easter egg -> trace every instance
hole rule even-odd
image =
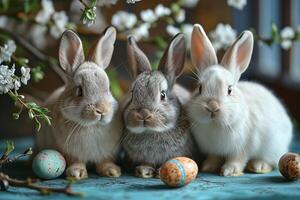
[[[278,166],[279,164],[279,169],[282,175],[286,178],[290,180],[296,180],[300,178],[300,155],[296,153],[292,153],[290,152],[285,154],[281,157]]]
[[[198,167],[196,163],[192,159],[185,157],[177,157],[170,160],[169,160],[162,165],[160,169],[160,179],[167,185],[171,187],[181,187],[188,184],[189,183],[196,178],[196,177],[198,173]]]
[[[59,177],[64,171],[66,166],[66,162],[62,154],[55,150],[50,149],[47,149],[40,151],[35,157],[32,164],[32,168],[35,174],[39,177],[45,179],[51,179]]]

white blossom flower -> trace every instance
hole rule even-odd
[[[19,90],[19,89],[21,86],[21,82],[18,80],[14,80],[14,84],[13,82],[14,85],[13,89],[15,90]]]
[[[158,17],[162,17],[167,16],[171,14],[171,10],[170,9],[166,7],[161,4],[160,4],[156,6],[155,9],[155,15]]]
[[[142,0],[127,0],[126,2],[129,4],[133,4]]]
[[[187,48],[190,49],[191,43],[191,36],[193,28],[193,25],[191,24],[184,24],[182,27],[182,33],[183,33],[186,40]]]
[[[47,31],[47,27],[46,26],[35,24],[37,25],[32,26],[29,31],[30,37],[33,44],[40,49],[44,49],[47,45],[47,40],[45,36],[45,35]]]
[[[26,85],[27,85],[27,83],[30,78],[30,68],[24,67],[22,65],[21,70],[21,82]]]
[[[7,24],[8,22],[8,18],[5,16],[0,16],[0,27],[4,28]]]
[[[153,10],[149,9],[141,11],[140,15],[142,20],[145,22],[151,23],[155,22],[158,18],[155,14]]]
[[[286,27],[282,29],[280,33],[280,34],[283,39],[293,39],[295,35],[295,30],[294,32],[293,28],[289,27]]]
[[[247,3],[247,0],[227,0],[227,3],[228,5],[240,10],[242,10]]]
[[[221,23],[217,25],[216,29],[209,33],[209,37],[210,36],[212,40],[212,44],[215,50],[218,51],[218,50],[223,48],[224,49],[228,48],[234,41],[235,40],[237,35],[236,30],[232,29],[232,27],[228,24],[223,24]]]
[[[55,12],[52,0],[42,0],[41,5],[42,9],[39,11],[35,17],[35,21],[41,24],[47,24],[51,17],[54,12]]]
[[[186,40],[187,48],[190,48],[190,43],[191,43],[190,41],[193,28],[193,25],[191,24],[184,24],[183,23],[182,28],[182,32]],[[172,36],[174,36],[179,33],[181,32],[181,30],[178,28],[172,25],[168,25],[166,28],[167,33]]]
[[[0,47],[0,63],[5,62],[3,61],[8,61],[8,63],[11,59],[12,54],[14,53],[16,49],[16,45],[14,41],[12,40],[8,40],[7,43]]]
[[[167,25],[166,30],[166,31],[169,35],[174,36],[180,32],[180,29],[172,25]]]
[[[9,90],[14,89],[16,88],[14,87],[19,85],[17,84],[15,85],[14,75],[15,69],[14,64],[11,68],[11,70],[8,66],[4,65],[0,65],[0,94],[7,93]],[[16,89],[19,89],[17,86]]]
[[[130,29],[136,24],[137,20],[137,19],[136,15],[129,13],[125,11],[119,11],[113,15],[111,24],[114,25],[118,30],[122,31],[126,29]]]
[[[293,43],[292,42],[291,40],[284,40],[282,41],[281,42],[281,47],[286,50],[290,49],[291,48]]]
[[[186,13],[184,9],[180,9],[180,10],[175,17],[175,19],[178,23],[182,23],[185,19],[185,15]]]
[[[183,5],[185,7],[190,8],[194,7],[198,4],[199,0],[184,0]]]
[[[98,0],[97,5],[100,6],[109,6],[115,4],[116,4],[117,0]]]
[[[55,38],[59,38],[64,31],[65,31],[67,23],[68,23],[68,16],[67,16],[65,11],[61,11],[59,12],[55,12],[52,17],[54,22],[54,26],[53,24],[50,29],[50,34]]]
[[[293,28],[289,27],[285,27],[285,28],[281,30],[280,34],[282,39],[281,44],[282,48],[286,50],[291,48],[292,46],[292,39],[293,39],[295,35],[295,30],[294,32]]]
[[[140,25],[136,28],[131,31],[131,33],[135,38],[138,42],[141,39],[147,38],[149,37],[149,33],[150,25],[149,23],[144,23]]]

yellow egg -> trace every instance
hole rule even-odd
[[[160,179],[167,185],[171,187],[180,187],[185,185],[189,183],[197,177],[198,171],[198,167],[196,163],[196,162],[189,158],[185,157],[177,157],[170,160],[169,160],[162,165],[160,169]]]
[[[285,154],[281,157],[278,166],[279,164],[279,169],[282,175],[286,178],[290,180],[296,180],[300,178],[300,155],[296,153],[292,153],[290,152]]]

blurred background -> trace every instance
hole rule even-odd
[[[176,33],[183,32],[188,42],[189,40],[193,24],[198,23],[202,25],[212,41],[220,59],[226,49],[243,30],[248,29],[254,32],[256,40],[251,65],[241,79],[257,81],[269,87],[281,100],[286,106],[297,128],[300,116],[300,0],[294,0],[159,0],[143,0],[139,1],[129,0],[86,0],[60,1],[42,0],[0,0],[0,40],[1,44],[0,59],[1,66],[0,71],[0,84],[7,69],[15,65],[16,77],[20,78],[21,87],[17,87],[18,94],[30,94],[41,100],[47,99],[48,94],[63,84],[58,72],[57,54],[60,35],[65,29],[72,29],[76,31],[82,40],[86,53],[90,46],[107,26],[112,25],[118,29],[118,35],[114,53],[111,64],[107,71],[111,81],[111,87],[115,96],[119,99],[126,92],[131,82],[129,75],[126,69],[127,64],[126,41],[127,35],[132,34],[138,39],[139,45],[149,58],[154,68],[158,65],[159,60],[168,43]],[[19,111],[14,102],[14,96],[0,89],[0,138],[28,136],[33,135],[35,127],[27,112],[22,112],[16,121],[14,113]],[[188,52],[184,74],[178,81],[188,89],[193,90],[196,85],[195,79]],[[30,69],[31,80],[22,81],[25,75],[24,69]],[[10,59],[1,59],[10,52]],[[7,41],[14,40],[16,50],[14,52],[14,45]],[[15,90],[17,86],[12,86],[11,91]]]

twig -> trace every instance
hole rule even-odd
[[[52,188],[34,184],[35,183],[39,182],[39,180],[35,179],[20,180],[11,178],[6,174],[2,173],[0,173],[0,180],[8,182],[10,186],[19,187],[23,187],[39,191],[40,192],[43,194],[58,193],[62,193],[71,196],[81,196],[84,194],[80,192],[73,192],[71,187],[71,183],[68,183],[65,187],[61,188]]]
[[[8,30],[4,28],[0,28],[0,32],[3,32],[10,35],[11,37],[25,49],[37,59],[41,61],[42,62],[46,63],[51,67],[53,71],[57,73],[64,83],[66,83],[66,77],[64,74],[64,73],[57,65],[54,58],[45,55],[35,47],[28,42],[28,41],[21,37],[17,34],[12,31]]]
[[[9,156],[12,151],[14,151],[14,143],[10,141],[7,141],[6,143],[6,147],[4,152],[0,158],[0,166],[1,168],[3,164],[5,164],[10,163],[15,161],[22,157],[30,155],[32,155],[33,152],[31,147],[27,149],[22,153],[16,155],[11,159]]]
[[[84,7],[88,7],[87,3],[83,0],[79,0],[79,1]]]

